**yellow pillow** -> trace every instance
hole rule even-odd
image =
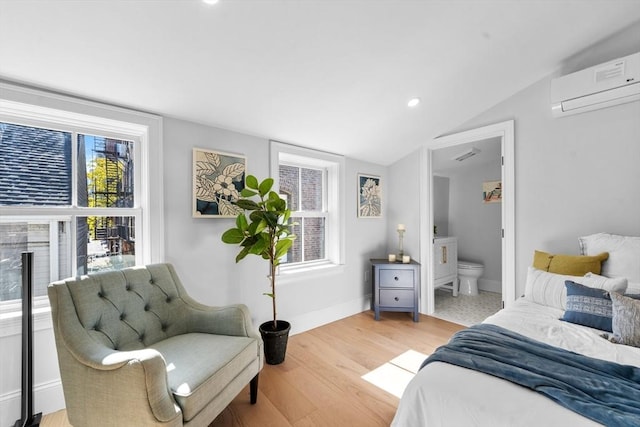
[[[609,255],[606,251],[594,256],[552,254],[536,250],[534,254],[533,265],[534,268],[552,273],[576,276],[582,276],[589,272],[600,275],[602,262],[608,259]]]

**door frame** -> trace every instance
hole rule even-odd
[[[426,146],[422,148],[420,159],[420,210],[421,282],[421,291],[420,312],[430,315],[434,313],[434,282],[432,268],[434,255],[433,250],[434,235],[433,230],[434,221],[433,214],[433,186],[432,151],[438,149],[497,137],[501,138],[502,168],[501,166],[502,194],[501,212],[502,218],[502,306],[507,308],[516,300],[515,265],[515,157],[514,121],[511,120],[440,137],[433,140]]]

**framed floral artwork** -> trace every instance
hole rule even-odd
[[[241,155],[203,149],[193,148],[193,204],[192,213],[195,218],[234,218],[243,211],[231,202],[238,200],[241,191],[245,185],[246,157]]]
[[[361,174],[358,174],[358,217],[363,218],[378,218],[382,217],[382,201],[381,178],[377,176]]]

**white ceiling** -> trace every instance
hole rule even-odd
[[[490,107],[561,67],[562,61],[640,19],[640,0],[277,0],[223,0],[211,7],[198,0],[66,0],[0,0],[0,78],[97,100],[300,145],[314,147],[387,166],[437,136],[446,133]],[[415,95],[423,99],[419,106],[410,110],[406,102]],[[189,147],[203,142],[183,141]]]

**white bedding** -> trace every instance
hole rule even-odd
[[[546,397],[523,387],[489,375],[441,362],[434,362],[421,369],[405,390],[392,423],[393,427],[458,427],[485,426],[490,427],[511,426],[596,426],[600,425],[555,403]],[[589,356],[628,365],[640,366],[640,348],[614,344],[599,336],[604,332],[558,320],[563,314],[562,310],[540,304],[521,298],[512,307],[502,310],[484,321],[512,330],[536,340]]]

